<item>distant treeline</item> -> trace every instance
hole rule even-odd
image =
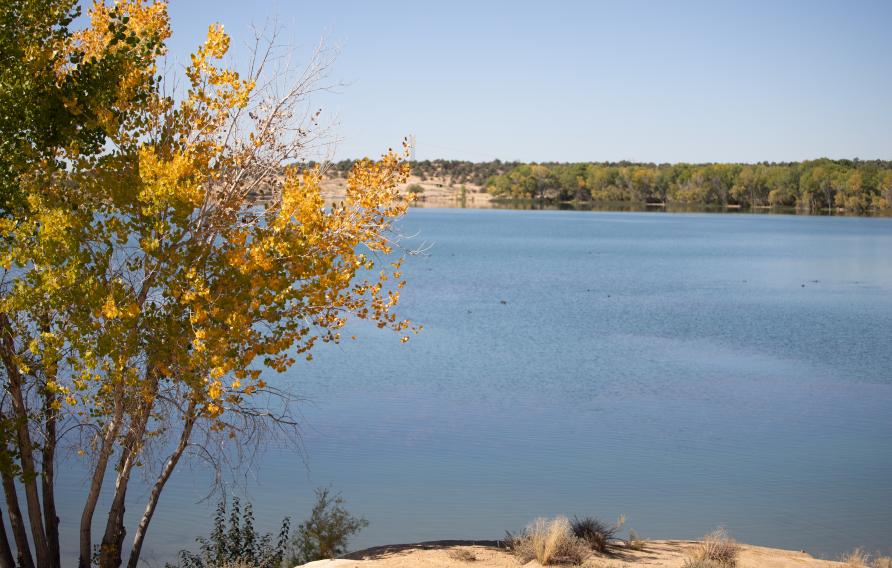
[[[872,161],[820,159],[802,162],[742,164],[738,163],[664,164],[622,162],[578,163],[529,163],[493,161],[480,163],[452,160],[427,160],[413,162],[412,173],[422,179],[443,178],[451,185],[470,184],[482,186],[496,198],[564,202],[620,202],[650,204],[695,204],[712,206],[767,207],[793,207],[812,211],[839,209],[858,213],[892,208],[892,161]],[[329,164],[335,175],[346,176],[353,164],[351,159]]]
[[[656,204],[679,203],[749,207],[786,206],[812,210],[838,208],[854,212],[889,209],[892,204],[892,162],[821,159],[796,163],[706,164],[570,163],[525,164],[487,180],[487,190],[495,196],[518,199],[540,199],[587,202],[591,201],[651,203]]]

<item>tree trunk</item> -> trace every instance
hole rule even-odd
[[[33,447],[28,427],[28,412],[22,390],[23,380],[18,366],[11,326],[5,313],[0,315],[0,355],[7,372],[9,391],[13,409],[13,417],[16,424],[18,448],[22,471],[22,482],[25,488],[28,516],[35,548],[37,564],[42,568],[49,565],[48,551],[42,518],[42,513],[37,483],[37,475],[33,455]]]
[[[59,521],[56,510],[54,494],[54,476],[55,454],[57,443],[57,422],[58,412],[56,408],[58,397],[54,390],[47,388],[51,382],[56,382],[59,360],[55,358],[45,359],[45,355],[40,362],[44,377],[44,386],[43,390],[45,426],[44,431],[45,437],[41,453],[41,492],[43,507],[44,529],[47,541],[48,568],[60,568],[59,534],[58,529]],[[45,314],[39,318],[41,333],[50,333],[52,326],[52,320],[49,315]]]
[[[186,413],[185,423],[177,447],[165,463],[153,487],[144,513],[137,527],[128,563],[128,568],[136,568],[138,563],[147,529],[155,511],[161,492],[181,457],[189,442],[196,417],[195,415],[196,403],[193,398]]]
[[[79,560],[78,568],[90,568],[92,561],[92,540],[91,531],[93,517],[113,447],[115,439],[119,431],[123,413],[123,406],[122,393],[119,392],[115,404],[115,410],[112,419],[106,426],[96,465],[91,480],[90,487],[80,523]]]
[[[118,568],[122,563],[122,554],[121,547],[126,534],[124,519],[126,494],[132,469],[135,464],[138,451],[135,446],[137,437],[131,429],[125,444],[119,462],[114,495],[110,506],[104,534],[100,548],[99,568]]]
[[[16,568],[11,549],[7,536],[4,522],[2,516],[2,510],[0,510],[0,568]]]
[[[60,568],[59,534],[58,529],[59,519],[56,513],[54,497],[54,466],[57,430],[56,425],[56,411],[53,407],[56,398],[55,394],[45,393],[46,428],[46,438],[42,452],[42,482],[43,514],[50,568]]]
[[[110,507],[105,531],[101,545],[100,562],[100,568],[118,568],[122,563],[122,546],[126,533],[124,525],[124,518],[127,490],[131,473],[136,462],[143,443],[146,429],[157,394],[158,377],[151,377],[152,381],[149,392],[140,397],[143,401],[136,416],[131,419],[130,429],[122,446],[122,450],[115,487],[115,493]]]
[[[16,545],[17,552],[16,557],[18,565],[24,568],[34,568],[33,560],[25,526],[19,507],[17,494],[13,478],[8,472],[2,472],[2,481],[11,527]]]

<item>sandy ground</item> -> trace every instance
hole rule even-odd
[[[452,568],[517,567],[521,564],[512,556],[498,547],[496,542],[439,541],[437,542],[377,547],[354,553],[343,559],[312,562],[303,566],[315,568],[412,568],[445,567]],[[690,541],[648,541],[642,551],[620,550],[613,556],[591,556],[583,566],[587,568],[615,568],[640,566],[674,568],[681,568],[690,551],[697,543]],[[737,568],[815,568],[844,567],[842,563],[815,559],[806,553],[746,545],[742,546]],[[459,557],[461,551],[466,551],[473,555],[474,560],[464,560]],[[531,567],[539,566],[535,560],[525,565]]]
[[[492,195],[486,193],[482,187],[472,184],[454,184],[447,178],[430,178],[423,180],[416,176],[411,176],[404,188],[410,185],[419,185],[424,189],[416,198],[415,205],[423,207],[452,206],[461,206],[462,198],[462,185],[465,187],[464,198],[466,207],[488,207]],[[331,177],[323,180],[321,184],[322,195],[328,201],[337,201],[343,198],[346,192],[346,182],[345,178]]]

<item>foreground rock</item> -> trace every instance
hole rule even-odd
[[[376,547],[354,553],[343,559],[319,561],[303,565],[314,568],[374,568],[481,567],[517,567],[521,564],[511,555],[498,547],[497,541],[438,541],[434,542]],[[587,568],[615,568],[641,566],[669,568],[681,568],[697,542],[691,541],[648,541],[643,549],[638,551],[617,549],[612,556],[593,556],[583,565]],[[815,559],[806,553],[746,545],[742,545],[737,568],[817,568],[844,567],[842,563]],[[533,561],[525,566],[539,566]]]

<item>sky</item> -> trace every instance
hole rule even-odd
[[[233,62],[237,67],[246,65],[252,25],[262,27],[274,21],[297,57],[308,58],[321,37],[340,50],[329,79],[344,86],[313,98],[338,135],[334,158],[377,156],[409,135],[415,135],[417,159],[556,161],[729,162],[788,161],[818,158],[892,159],[892,1],[634,1],[419,1],[171,0],[170,62],[181,65],[203,39],[209,23],[220,22],[233,37]]]

